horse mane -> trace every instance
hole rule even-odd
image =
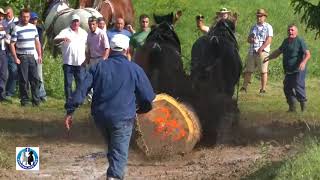
[[[180,54],[181,52],[181,44],[179,39],[173,28],[173,26],[168,23],[165,21],[152,28],[151,32],[149,34],[146,39],[146,42],[150,42],[151,41],[161,43],[166,43],[171,44],[177,49]]]
[[[173,12],[170,13],[165,15],[159,15],[153,14],[154,19],[156,24],[160,24],[164,22],[168,22],[166,23],[173,25],[174,21],[173,23],[174,17]]]
[[[239,46],[236,38],[234,34],[235,32],[235,22],[229,19],[225,19],[227,20],[220,20],[213,26],[215,27],[210,28],[210,30],[207,35],[208,36],[211,38],[214,37],[216,37],[223,40],[227,40],[231,42],[239,49]]]

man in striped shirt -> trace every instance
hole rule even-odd
[[[39,63],[42,63],[42,56],[41,47],[36,26],[29,23],[30,17],[30,11],[27,9],[23,9],[20,13],[20,20],[19,24],[14,27],[13,33],[11,39],[10,48],[16,64],[18,65],[19,86],[20,92],[20,101],[22,106],[26,106],[29,102],[28,91],[28,83],[30,82],[31,87],[32,99],[32,103],[34,106],[38,106],[40,101],[39,94],[40,83],[40,79],[38,75],[37,67],[37,63],[34,56],[34,50],[36,49],[38,55],[38,59]]]

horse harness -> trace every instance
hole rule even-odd
[[[49,35],[50,34],[54,36],[54,25],[57,19],[62,15],[70,12],[74,10],[73,8],[69,8],[65,9],[60,11],[61,12],[56,13],[56,14],[53,19],[50,25],[47,30],[47,34]]]
[[[55,15],[50,25],[47,30],[48,34],[50,34],[54,36],[55,36],[54,31],[54,25],[56,21],[60,16],[64,14],[69,13],[75,10],[76,9],[71,8],[67,8],[67,9],[62,10]],[[92,15],[94,15],[94,11],[90,10],[91,9],[84,8],[83,10],[87,11],[88,12]]]
[[[104,4],[109,5],[109,6],[111,10],[111,22],[108,23],[111,24],[115,23],[116,20],[115,15],[114,8],[110,0],[95,0],[94,3],[93,8],[94,8],[98,11],[100,12],[102,4]]]

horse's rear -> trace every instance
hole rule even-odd
[[[195,42],[192,48],[191,77],[192,75],[193,83],[199,93],[198,102],[199,116],[203,124],[205,137],[210,137],[210,135],[218,136],[217,141],[223,141],[224,138],[230,136],[230,131],[232,128],[232,124],[238,120],[238,111],[237,100],[232,99],[236,86],[239,81],[240,75],[242,68],[241,59],[239,55],[237,43],[232,31],[223,27],[214,27],[208,34],[201,37]],[[225,24],[223,23],[219,25],[225,26]],[[207,139],[212,142],[211,138]]]
[[[232,30],[228,27],[224,23],[224,22],[211,29],[209,33],[199,38],[194,44],[192,48],[191,73],[192,78],[196,81],[209,81],[212,87],[213,85],[215,89],[217,89],[219,93],[223,93],[232,96],[234,93],[235,87],[239,80],[242,68],[241,59],[239,55],[237,42],[233,34]]]
[[[97,9],[103,16],[106,20],[106,24],[108,25],[112,24],[115,19],[119,17],[122,17],[125,21],[126,24],[129,24],[134,25],[134,17],[135,15],[132,1],[130,0],[80,0],[79,2],[79,6],[80,8],[91,7]]]

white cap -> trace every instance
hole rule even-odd
[[[128,36],[121,34],[117,34],[113,36],[110,41],[110,48],[114,51],[120,51],[127,50],[129,48],[129,44],[130,38]]]
[[[79,20],[80,22],[80,16],[76,14],[73,14],[72,17],[72,21],[75,20]]]
[[[0,9],[0,13],[6,15],[7,14],[1,7]]]

